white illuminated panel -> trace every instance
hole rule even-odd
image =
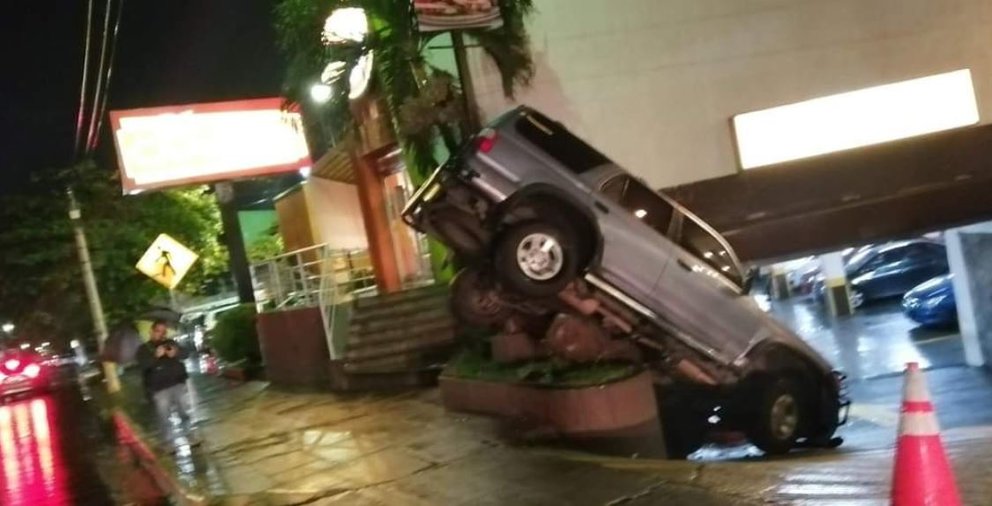
[[[970,69],[964,69],[947,73],[863,89],[735,116],[733,122],[742,168],[748,169],[941,131],[977,123],[979,116]]]
[[[282,100],[279,98],[111,112],[111,116],[122,175],[122,185],[125,193],[136,193],[143,190],[294,171],[311,164],[299,113],[281,110]]]

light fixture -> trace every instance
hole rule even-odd
[[[352,7],[336,9],[325,19],[322,35],[322,39],[325,44],[332,44],[354,42],[359,42],[363,41],[368,32],[368,22],[364,9]]]
[[[349,99],[356,99],[362,96],[368,88],[371,77],[374,59],[373,52],[370,51],[360,57],[351,71],[349,75],[349,84],[350,88],[349,95]]]
[[[12,333],[15,329],[15,325],[9,322],[4,324],[0,328],[4,333],[8,334]]]
[[[921,135],[974,124],[980,120],[971,72],[965,69],[842,93],[738,115],[732,119],[742,169],[748,169]]]
[[[305,179],[309,178],[312,172],[312,167],[310,166],[304,166],[299,169],[299,172],[301,176]]]
[[[634,213],[635,217],[636,217],[640,219],[644,218],[647,214],[647,211],[643,209],[636,209]]]
[[[77,348],[80,346],[80,342],[76,339],[72,339],[70,342],[70,347],[73,348]]]
[[[331,98],[333,91],[332,86],[323,83],[319,83],[313,85],[310,89],[310,95],[312,100],[319,104],[327,103]]]

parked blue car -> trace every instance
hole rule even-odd
[[[913,289],[904,296],[902,304],[904,313],[911,319],[925,326],[940,327],[949,327],[957,324],[957,316],[956,303],[952,283],[952,274],[934,278],[923,283]]]

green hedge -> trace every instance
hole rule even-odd
[[[210,344],[216,351],[220,358],[228,362],[246,361],[250,364],[257,364],[261,362],[261,354],[256,327],[256,321],[257,313],[254,305],[246,304],[222,313],[219,317],[210,339]]]

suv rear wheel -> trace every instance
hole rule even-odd
[[[540,297],[551,296],[558,293],[577,277],[581,267],[580,262],[581,254],[575,234],[570,227],[552,222],[529,222],[514,227],[507,231],[495,246],[494,257],[496,271],[508,288],[522,295]]]

